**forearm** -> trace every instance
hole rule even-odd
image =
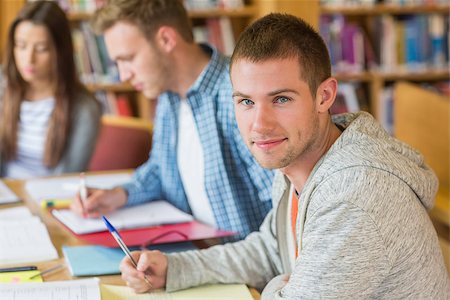
[[[277,248],[277,243],[272,233],[271,222],[271,213],[261,227],[261,231],[250,234],[245,240],[234,243],[215,246],[205,250],[191,251],[180,253],[168,254],[168,259],[169,263],[166,286],[167,291],[172,291],[194,286],[211,283],[243,283],[261,290],[270,279],[281,272],[281,263]]]

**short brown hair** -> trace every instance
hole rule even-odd
[[[109,0],[105,6],[95,12],[91,23],[93,28],[96,33],[100,34],[114,25],[117,21],[126,21],[136,25],[145,35],[148,40],[151,40],[153,36],[160,27],[166,25],[175,28],[187,42],[193,42],[192,26],[189,18],[181,0]]]
[[[245,59],[256,62],[274,58],[298,58],[302,77],[308,84],[312,94],[314,97],[318,87],[323,81],[331,76],[331,64],[327,48],[323,40],[320,36],[311,26],[301,19],[287,14],[273,13],[265,16],[255,22],[246,29],[241,35],[234,50],[231,60],[231,67],[238,59]]]

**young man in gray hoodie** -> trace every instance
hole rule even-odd
[[[240,132],[254,156],[263,167],[278,170],[273,186],[273,209],[266,218],[259,231],[251,234],[243,241],[213,247],[208,249],[167,255],[157,251],[133,252],[138,265],[136,269],[126,257],[121,264],[122,278],[138,293],[160,288],[172,291],[209,283],[244,283],[263,290],[262,299],[450,299],[450,285],[436,233],[426,211],[431,208],[437,188],[437,178],[425,164],[422,156],[407,145],[389,136],[369,114],[363,112],[330,117],[329,109],[335,100],[338,86],[336,79],[332,77],[329,56],[324,42],[312,28],[300,19],[289,15],[271,14],[256,22],[242,34],[233,54],[230,72],[234,90],[233,99]]]

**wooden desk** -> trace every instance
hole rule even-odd
[[[6,184],[10,187],[12,191],[18,195],[23,201],[23,203],[2,205],[0,209],[20,206],[24,204],[30,209],[33,214],[40,217],[47,227],[51,239],[58,253],[59,259],[50,261],[34,263],[40,270],[44,270],[56,265],[63,263],[65,263],[62,251],[62,245],[68,245],[72,246],[81,245],[86,245],[87,243],[78,239],[66,228],[53,217],[49,211],[40,207],[27,193],[25,189],[25,182],[21,180],[4,180]],[[45,281],[69,280],[74,279],[71,275],[67,267],[53,272],[43,275]],[[100,280],[100,282],[106,284],[123,285],[125,284],[119,275],[108,275],[104,276],[97,276]],[[260,299],[259,293],[254,289],[250,289],[251,292],[254,299]],[[105,175],[105,171],[100,173]],[[113,172],[106,172],[107,173],[115,173]]]

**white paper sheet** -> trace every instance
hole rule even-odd
[[[171,224],[187,222],[194,220],[192,216],[178,209],[166,201],[159,200],[144,204],[120,209],[106,216],[112,225],[117,229],[125,229],[145,227],[166,224]],[[76,234],[83,234],[108,230],[107,229],[102,219],[86,219],[78,216],[69,210],[52,210],[53,215],[68,227]]]
[[[0,219],[0,265],[5,264],[14,264],[36,262],[50,260],[58,258],[57,252],[50,239],[46,226],[42,223],[38,217],[34,216],[28,218],[12,219]]]
[[[0,284],[0,299],[5,300],[62,300],[60,299],[69,300],[101,300],[99,282],[97,278],[88,279],[65,281],[60,281],[36,283],[12,283]]]
[[[29,209],[25,206],[19,206],[17,207],[16,207],[5,209],[0,210],[0,220],[13,220],[24,219],[32,217],[32,215]]]
[[[5,203],[9,203],[16,202],[20,201],[19,197],[13,192],[11,190],[1,179],[0,181],[0,204]]]
[[[46,178],[27,180],[25,186],[27,192],[34,201],[39,202],[44,199],[62,199],[73,198],[78,191],[79,187],[79,182],[80,180],[78,176],[69,176],[71,177],[50,178]],[[131,180],[131,174],[121,173],[119,174],[89,175],[86,176],[86,183],[87,187],[108,189],[125,183]]]

